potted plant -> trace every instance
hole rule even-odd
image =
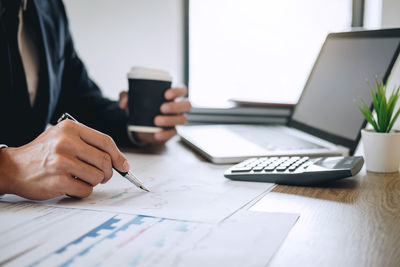
[[[376,115],[375,117],[370,108],[362,98],[361,101],[361,105],[357,105],[359,109],[368,122],[372,125],[373,129],[362,129],[362,139],[366,164],[367,171],[384,173],[393,172],[398,172],[400,160],[400,135],[399,131],[392,130],[394,124],[398,118],[400,113],[400,108],[395,111],[396,104],[399,98],[400,91],[400,87],[394,89],[389,98],[386,95],[386,84],[377,80],[376,83],[376,91],[370,86],[373,105]]]

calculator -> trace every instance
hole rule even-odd
[[[294,185],[302,186],[307,185],[319,184],[330,181],[353,176],[359,172],[365,162],[362,156],[354,156],[352,157],[321,157],[317,158],[301,157],[273,157],[251,158],[244,161],[226,170],[224,176],[233,180],[248,181],[267,182],[279,184]]]

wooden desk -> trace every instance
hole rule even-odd
[[[268,266],[400,266],[400,174],[379,174],[367,173],[364,168],[356,177],[336,182],[327,187],[300,187],[278,186],[251,208],[254,210],[272,212],[279,212],[300,213],[300,219],[291,231],[280,249]],[[222,175],[224,169],[228,167],[206,163],[203,159],[181,144],[175,139],[168,143],[167,147],[162,149],[154,149],[150,154],[161,156],[153,159],[161,160],[167,160],[169,165],[173,161],[180,163],[182,170],[201,162],[211,175]],[[129,154],[130,160],[141,160],[141,150],[135,150],[138,154]],[[148,155],[149,151],[143,152]]]
[[[300,218],[277,253],[271,261],[269,266],[400,266],[400,174],[379,174],[367,173],[364,168],[356,177],[338,182],[332,187],[321,188],[317,187],[313,188],[282,186],[278,186],[254,206],[251,210],[301,213]]]

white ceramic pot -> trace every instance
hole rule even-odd
[[[394,172],[398,172],[400,163],[400,133],[378,133],[372,130],[363,129],[361,133],[362,133],[362,139],[367,170],[372,172],[387,173]]]

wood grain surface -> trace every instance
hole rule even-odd
[[[390,174],[381,174],[367,173],[364,168],[356,177],[344,180],[322,187],[307,188],[303,187],[278,186],[255,205],[251,210],[300,213],[300,218],[278,252],[271,261],[269,266],[400,266],[400,177],[398,173]]]

